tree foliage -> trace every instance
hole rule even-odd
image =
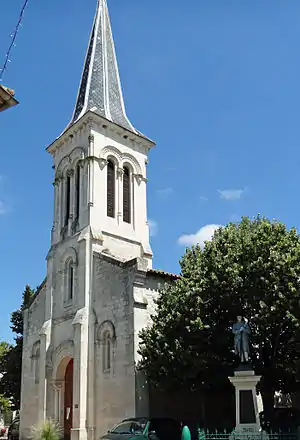
[[[181,276],[179,280],[165,286],[157,301],[157,309],[152,326],[142,331],[140,351],[142,357],[141,368],[145,368],[151,381],[162,386],[172,386],[184,385],[190,389],[202,387],[220,386],[228,382],[227,375],[231,374],[236,360],[233,350],[233,338],[231,327],[239,314],[249,319],[251,330],[251,359],[256,373],[263,375],[260,385],[265,405],[271,407],[275,390],[286,392],[295,391],[298,386],[300,363],[300,340],[299,333],[300,311],[300,239],[295,229],[288,230],[284,224],[258,216],[253,221],[246,217],[238,224],[231,223],[216,231],[211,241],[206,243],[202,250],[199,245],[187,250],[181,261]]]
[[[35,293],[31,288],[27,285],[22,296],[22,303],[20,308],[11,314],[11,328],[15,335],[15,344],[11,346],[7,344],[6,349],[0,347],[0,372],[2,376],[0,382],[0,393],[6,398],[11,399],[13,408],[18,410],[20,406],[21,378],[22,359],[23,337],[23,312],[26,307],[28,307]]]

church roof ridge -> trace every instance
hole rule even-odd
[[[71,121],[67,128],[78,120],[90,110],[126,129],[138,135],[144,137],[144,135],[135,129],[129,120],[126,114],[121,84],[112,32],[107,4],[107,0],[97,0],[97,8],[85,60],[78,94],[75,107]]]

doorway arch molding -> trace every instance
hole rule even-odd
[[[54,365],[55,379],[58,380],[63,380],[65,372],[67,365],[70,360],[70,359],[74,358],[74,342],[71,340],[63,340],[56,348],[54,354]]]

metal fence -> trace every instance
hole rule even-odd
[[[197,440],[300,440],[300,431],[294,430],[278,432],[268,432],[268,433],[260,431],[248,432],[239,432],[235,433],[234,431],[211,431],[205,430],[198,428],[196,435],[192,436],[189,428],[185,426],[182,431],[182,440],[190,440],[196,437]]]
[[[274,432],[269,433],[261,432],[237,432],[239,433],[231,432],[222,432],[224,433],[216,432],[209,432],[201,430],[198,430],[198,440],[258,440],[298,440],[297,432],[280,432],[272,433]]]

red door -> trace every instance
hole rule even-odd
[[[72,426],[73,408],[73,359],[71,359],[67,366],[65,374],[65,383],[64,406],[64,440],[70,440],[70,434]]]

